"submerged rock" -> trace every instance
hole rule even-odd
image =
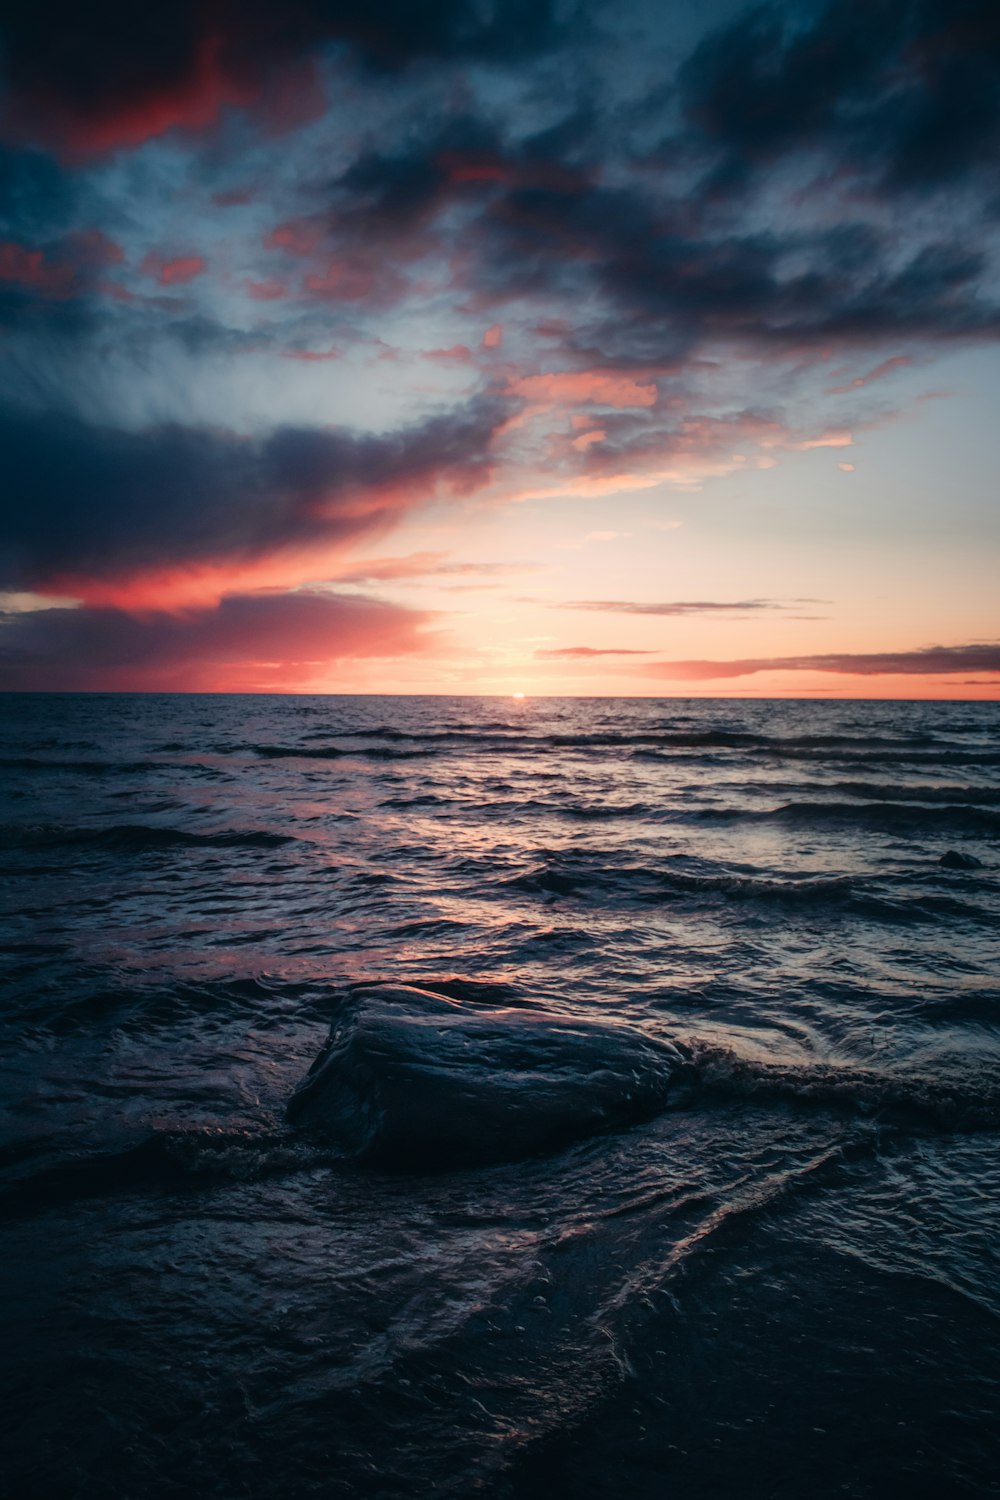
[[[293,1124],[322,1134],[353,1155],[385,1165],[433,1171],[449,1167],[511,1160],[555,1150],[586,1135],[628,1126],[652,1117],[667,1106],[673,1085],[687,1065],[678,1049],[627,1027],[530,1008],[500,1009],[469,1004],[413,987],[380,985],[355,990],[332,1029],[329,1041],[287,1106]]]
[[[982,863],[977,857],[962,851],[949,850],[941,856],[939,862],[941,866],[951,869],[967,870],[981,867]]]

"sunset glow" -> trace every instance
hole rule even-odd
[[[998,693],[996,431],[1000,318],[991,174],[1000,112],[994,100],[961,126],[946,81],[992,66],[979,33],[934,3],[899,15],[847,51],[832,10],[784,8],[772,29],[716,0],[696,27],[682,8],[595,9],[586,22],[554,5],[495,24],[457,3],[415,29],[390,8],[362,27],[334,8],[299,7],[294,24],[267,11],[195,7],[170,52],[154,19],[119,25],[111,5],[69,52],[43,21],[18,23],[8,38],[0,197],[0,429],[5,455],[0,682],[5,688],[507,693],[514,672],[530,694],[990,698]],[[807,110],[795,69],[812,55],[833,58]],[[914,143],[918,118],[933,151]]]

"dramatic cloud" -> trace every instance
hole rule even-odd
[[[260,439],[175,426],[136,433],[94,428],[72,418],[0,413],[0,437],[11,504],[6,507],[0,531],[0,586],[76,595],[93,600],[136,597],[132,585],[147,576],[170,577],[165,602],[184,602],[186,585],[200,568],[213,563],[228,568],[312,549],[327,549],[381,530],[439,490],[463,493],[484,482],[490,473],[489,446],[498,410],[487,402],[396,433],[362,436],[323,429],[281,428]]]
[[[643,669],[647,675],[671,679],[708,680],[749,676],[764,672],[815,672],[870,676],[892,675],[925,676],[960,674],[971,670],[1000,673],[1000,643],[946,647],[934,646],[911,651],[878,653],[843,653],[721,661],[671,661],[652,663]]]
[[[727,154],[719,179],[741,181],[745,172],[807,148],[830,150],[850,170],[894,192],[925,190],[993,165],[1000,140],[1000,14],[990,0],[831,0],[811,13],[770,4],[755,6],[702,41],[681,72],[682,96],[687,119],[709,142]]]
[[[294,0],[280,7],[262,0],[176,0],[167,11],[122,0],[97,0],[83,9],[64,2],[48,7],[16,5],[7,10],[1,29],[9,95],[5,113],[9,130],[36,130],[78,152],[97,152],[117,146],[134,146],[177,125],[201,130],[217,122],[225,106],[270,106],[271,116],[301,118],[288,95],[305,93],[312,104],[316,81],[303,67],[324,43],[346,43],[363,63],[377,70],[398,71],[414,60],[480,58],[513,62],[549,46],[563,34],[552,0],[506,0],[502,7],[482,6],[471,0],[424,0],[416,7],[395,0]]]
[[[0,688],[7,690],[182,690],[319,688],[335,691],[339,681],[338,668],[343,661],[410,655],[427,647],[422,633],[431,616],[377,601],[328,593],[304,592],[226,597],[218,605],[175,614],[153,613],[138,617],[119,609],[86,607],[0,614]]]
[[[159,616],[254,592],[316,586],[496,590],[536,555],[577,602],[503,600],[510,617],[465,610],[471,650],[498,631],[536,641],[521,609],[582,610],[689,620],[688,661],[649,669],[752,676],[756,661],[708,661],[727,622],[767,618],[773,661],[805,660],[793,593],[831,589],[822,560],[790,559],[792,536],[856,537],[886,554],[851,580],[891,576],[890,541],[905,528],[914,554],[946,525],[943,483],[960,489],[979,538],[980,465],[965,437],[944,481],[927,473],[924,399],[925,372],[947,353],[949,390],[972,411],[982,389],[982,347],[1000,338],[1000,18],[988,0],[773,0],[745,7],[612,6],[607,0],[182,0],[167,9],[110,0],[58,4],[16,4],[0,17],[0,424],[5,468],[0,513],[0,587]],[[564,523],[544,514],[556,500],[578,508],[580,535],[615,535],[604,573],[580,550],[570,574]],[[657,574],[648,555],[675,501],[689,505],[676,557]],[[567,615],[553,662],[613,651],[570,644],[580,628]],[[911,640],[951,630],[945,614],[928,616]],[[992,622],[967,611],[962,631],[987,634]]]

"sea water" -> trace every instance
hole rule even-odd
[[[2,1173],[4,1493],[12,1496],[149,1497],[450,1496],[545,1497],[977,1497],[1000,1494],[1000,985],[1000,705],[978,703],[137,695],[5,697],[0,738],[4,907]],[[286,1106],[332,1032],[363,1052],[363,1090],[333,1094],[337,1108],[370,1110],[377,1137],[412,1009],[405,985],[459,1026],[441,1056],[427,1032],[406,1076],[407,1150],[387,1159],[364,1149],[371,1131],[316,1132],[287,1119]],[[681,1086],[605,1111],[601,1088],[628,1100],[630,1056],[681,1056]],[[569,1081],[568,1128],[555,1138],[534,1125],[545,1090]],[[492,1110],[488,1152],[478,1138],[490,1092],[510,1102],[510,1130]]]

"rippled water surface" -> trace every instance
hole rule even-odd
[[[1000,707],[988,704],[27,695],[3,700],[3,1174],[5,1494],[64,1497],[553,1497],[1000,1496],[1000,985]],[[288,1124],[284,1108],[335,1025],[358,1070],[366,1130],[382,1131],[406,1066],[405,1161],[358,1149],[353,1129],[323,1136]],[[405,994],[372,1010],[371,981],[414,986],[455,1001],[453,1051],[400,1062],[400,1038],[415,1033]],[[684,1065],[652,1104],[627,1082],[635,1048],[673,1044]],[[565,1090],[577,1114],[558,1141],[539,1125],[552,1090]],[[484,1098],[509,1100],[510,1134],[478,1140]],[[581,1087],[619,1091],[607,1117],[583,1106]],[[489,1050],[494,1033],[515,1036],[519,1060]],[[355,1094],[333,1079],[340,1114]],[[586,1036],[607,1051],[580,1061]]]

